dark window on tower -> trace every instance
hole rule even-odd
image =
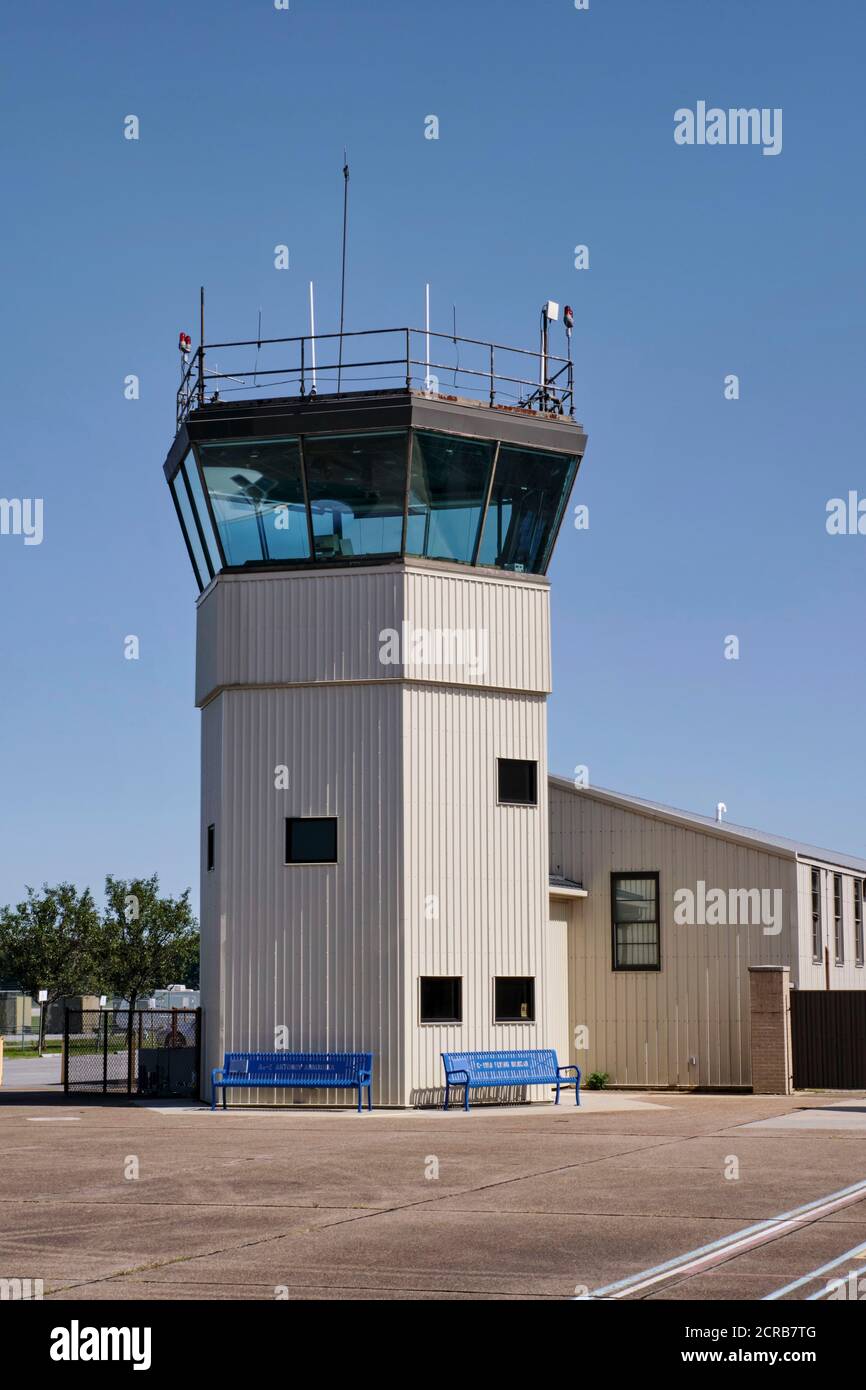
[[[611,880],[613,950],[613,969],[618,970],[660,970],[659,877],[657,872],[645,873],[612,873]]]
[[[535,981],[533,977],[499,977],[494,979],[494,1019],[495,1023],[516,1022],[533,1022],[535,1018]]]
[[[215,824],[210,824],[207,828],[207,871],[214,870],[215,860]]]
[[[506,804],[537,805],[537,765],[535,761],[499,758],[498,763],[498,802]]]
[[[310,864],[325,863],[332,864],[337,862],[337,818],[286,818],[286,864]]]
[[[843,892],[843,882],[841,874],[833,874],[834,923],[834,947],[836,964],[842,964],[844,960]]]
[[[811,908],[812,930],[812,952],[814,961],[819,962],[823,959],[823,926],[821,870],[813,867],[811,871]]]
[[[863,911],[864,885],[862,880],[854,879],[854,927],[855,949],[855,965],[864,966],[864,928]]]
[[[462,977],[420,977],[420,1023],[462,1023]]]

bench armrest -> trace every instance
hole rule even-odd
[[[366,1084],[372,1081],[372,1072],[365,1070],[359,1070],[358,1075],[358,1083]]]
[[[558,1074],[569,1072],[575,1072],[579,1080],[581,1074],[579,1068],[573,1064],[568,1065],[558,1066],[557,1070]]]
[[[469,1079],[469,1073],[464,1069],[458,1069],[450,1071],[446,1070],[446,1077],[449,1082],[456,1080],[468,1083]]]
[[[218,1080],[222,1080],[223,1076],[223,1067],[213,1068],[211,1075],[212,1085],[216,1084]]]

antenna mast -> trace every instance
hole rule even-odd
[[[344,146],[344,164],[343,168],[344,186],[342,253],[341,299],[340,308],[340,327],[337,388],[339,394],[341,387],[345,293],[347,244],[348,191],[349,185],[349,168],[346,150]]]
[[[431,390],[430,367],[430,286],[427,282],[425,296],[425,357],[426,365],[424,387],[425,391],[429,394]]]
[[[314,306],[314,285],[311,280],[309,284],[310,302],[310,318],[311,340],[312,366],[312,386],[311,395],[315,395],[317,390],[316,367],[315,313]]]
[[[204,405],[205,397],[205,361],[204,338],[204,313],[205,293],[203,285],[200,289],[200,334],[199,357],[198,402],[200,408]]]

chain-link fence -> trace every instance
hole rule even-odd
[[[106,1008],[98,1010],[66,1009],[63,1042],[63,1081],[64,1091],[159,1097],[196,1097],[200,1087],[200,1009],[135,1010]]]

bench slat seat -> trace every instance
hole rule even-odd
[[[218,1091],[222,1089],[224,1110],[227,1106],[227,1091],[231,1088],[356,1088],[358,1092],[358,1112],[362,1111],[362,1092],[367,1092],[367,1108],[371,1110],[372,1053],[293,1053],[281,1052],[226,1053],[223,1066],[213,1070],[211,1108],[215,1110]]]
[[[559,1104],[561,1087],[574,1085],[576,1103],[579,1107],[580,1069],[573,1065],[560,1066],[554,1049],[525,1050],[441,1053],[446,1075],[445,1111],[449,1108],[451,1088],[463,1086],[464,1090],[464,1110],[469,1111],[469,1089],[500,1085],[527,1085],[550,1084],[556,1087],[556,1104]]]

